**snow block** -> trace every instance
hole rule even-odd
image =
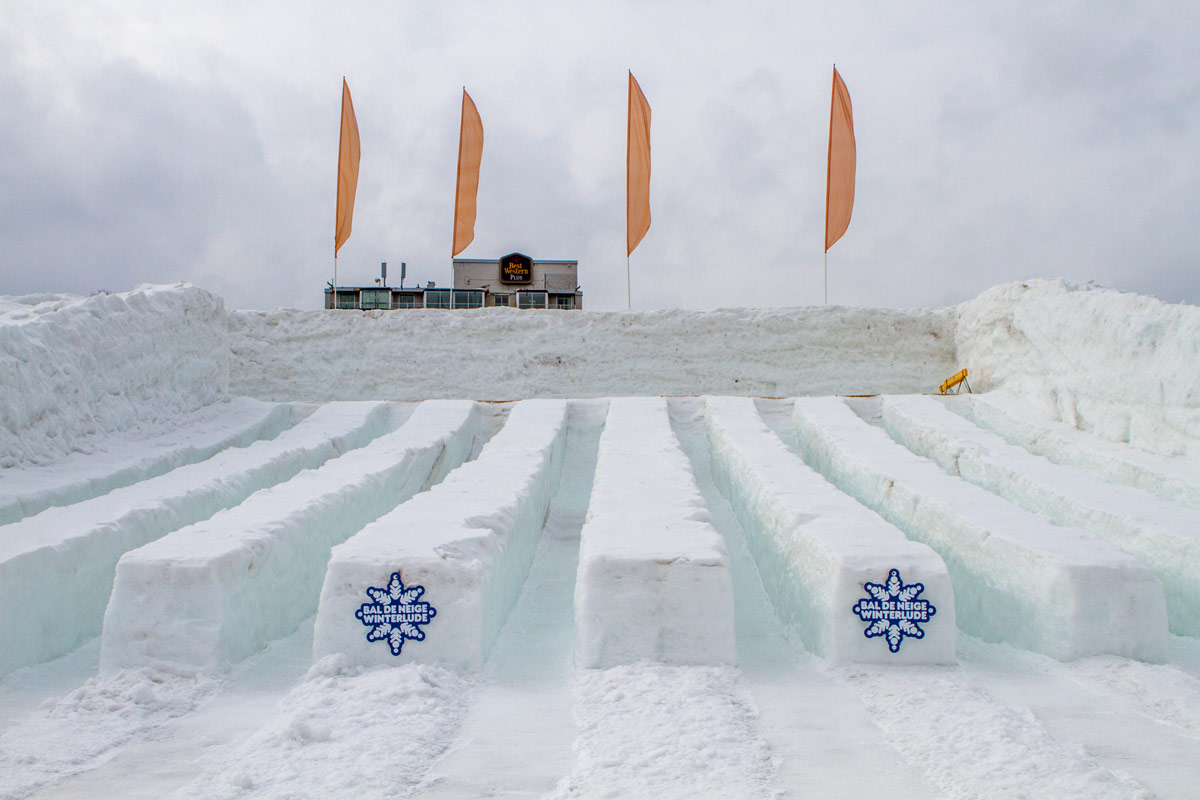
[[[1200,511],[1127,486],[1114,486],[1088,472],[1058,465],[1005,442],[1001,437],[981,429],[951,411],[936,398],[924,396],[884,397],[881,416],[886,430],[909,449],[938,463],[943,469],[1061,525],[1077,526],[1100,536],[1145,563],[1160,579],[1166,600],[1170,629],[1177,634],[1200,636]]]
[[[920,663],[955,664],[956,631],[953,592],[949,573],[941,558],[926,545],[908,540],[900,530],[835,487],[799,459],[765,424],[750,398],[710,397],[705,400],[705,423],[711,447],[714,480],[731,504],[745,532],[763,582],[782,621],[798,633],[809,650],[832,662]],[[905,581],[924,585],[920,598],[932,603],[937,612],[919,627],[920,639],[901,638],[897,651],[864,635],[867,626],[851,609],[866,595],[865,582],[884,584],[893,568]]]
[[[181,419],[179,427],[169,433],[143,440],[126,440],[115,436],[89,454],[76,453],[50,466],[0,469],[0,525],[14,522],[52,507],[72,504],[161,475],[177,467],[202,461],[227,448],[247,446],[258,440],[273,438],[299,418],[298,409],[290,404],[271,404],[245,398],[211,404]]]
[[[1010,443],[1047,458],[1055,463],[1084,469],[1109,481],[1141,489],[1200,509],[1200,460],[1179,456],[1159,456],[1120,442],[1114,442],[1076,428],[1073,408],[1051,406],[1059,416],[1053,416],[1021,396],[1005,391],[956,398],[947,407],[979,425],[1001,436]]]
[[[477,458],[451,473],[442,483],[408,501],[333,549],[320,596],[314,634],[314,660],[333,653],[345,653],[351,663],[361,665],[445,662],[469,668],[481,667],[520,592],[532,561],[561,469],[568,424],[568,402],[563,400],[527,400],[514,405],[502,429],[485,445]],[[367,590],[387,588],[392,574],[398,572],[407,590],[423,587],[421,599],[437,612],[418,635],[390,643],[387,630],[368,640],[374,629],[355,616],[358,609],[374,600]]]
[[[1162,589],[1152,572],[1137,560],[1087,531],[1056,525],[941,470],[937,465],[908,451],[882,431],[861,420],[840,398],[797,398],[793,416],[806,461],[841,488],[903,530],[911,538],[928,544],[943,557],[953,580],[958,625],[962,630],[990,641],[1003,641],[1063,660],[1105,653],[1152,661],[1165,660],[1167,643],[1167,617]]]
[[[664,398],[618,398],[610,401],[605,428],[601,436],[588,517],[582,529],[575,597],[576,665],[587,668],[605,668],[644,660],[693,665],[736,662],[731,574],[724,540],[712,525],[689,462],[672,430]]]
[[[244,503],[125,554],[117,565],[115,585],[105,618],[100,659],[102,671],[166,663],[187,668],[205,669],[244,658],[274,639],[286,635],[315,611],[331,548],[461,464],[470,453],[479,416],[474,401],[423,402],[400,429],[289,480],[250,496]]]
[[[223,451],[203,462],[182,467],[158,477],[72,506],[53,508],[2,528],[0,538],[0,674],[68,653],[84,640],[99,634],[118,559],[126,552],[239,503],[259,489],[271,486],[347,451],[362,446],[395,424],[395,416],[403,411],[390,403],[330,403],[272,440]]]

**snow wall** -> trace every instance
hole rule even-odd
[[[1074,285],[1060,280],[997,285],[958,307],[955,344],[959,362],[969,368],[971,388],[980,392],[1003,387],[1024,395],[1055,416],[1077,428],[1164,455],[1200,455],[1200,307],[1167,304],[1151,297],[1125,293],[1090,285]]]
[[[230,356],[227,316],[222,299],[195,287],[180,284],[168,286],[141,286],[130,292],[82,297],[63,295],[32,295],[21,297],[0,297],[0,467],[51,463],[72,452],[89,452],[103,436],[136,429],[146,436],[167,429],[177,416],[218,400],[227,395]]]
[[[232,375],[232,393],[262,399],[374,399],[416,400],[438,397],[505,400],[539,397],[578,398],[619,396],[736,395],[770,396],[934,392],[941,381],[958,369],[954,357],[954,309],[904,310],[827,307],[823,308],[629,312],[535,311],[499,308],[473,311],[419,310],[328,313],[324,311],[237,311],[230,313],[233,353],[237,366]]]
[[[514,310],[337,312],[284,310],[226,312],[221,299],[192,285],[142,286],[131,292],[82,298],[55,294],[0,299],[0,466],[50,463],[73,451],[89,452],[106,435],[143,436],[168,428],[177,415],[231,395],[280,400],[577,397],[696,394],[770,396],[933,392],[941,381],[965,365],[976,392],[1010,387],[1072,425],[1158,453],[1200,453],[1200,309],[1061,280],[1000,285],[955,308],[923,310],[827,308],[620,312]]]

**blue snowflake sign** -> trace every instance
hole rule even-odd
[[[371,628],[365,636],[369,642],[387,640],[393,655],[400,655],[405,640],[425,640],[425,634],[420,626],[428,624],[437,612],[428,602],[418,600],[425,592],[422,586],[405,587],[399,572],[393,572],[386,588],[367,587],[366,592],[374,601],[362,604],[354,615],[365,625]]]
[[[937,609],[927,600],[917,598],[925,588],[921,583],[904,584],[897,569],[891,569],[886,584],[866,582],[863,587],[870,596],[858,600],[852,610],[863,622],[870,622],[863,635],[869,638],[885,636],[891,652],[897,653],[904,638],[922,639],[926,633],[919,625],[929,622]]]

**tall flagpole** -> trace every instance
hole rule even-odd
[[[834,91],[831,85],[830,123],[829,132],[829,138],[827,146],[827,182],[825,204],[825,224],[823,234],[824,260],[824,305],[828,305],[828,263],[829,207],[832,153],[832,138],[834,103]],[[833,71],[836,76],[836,63],[833,63]]]
[[[631,311],[631,299],[630,276],[630,257],[627,253],[627,309]]]

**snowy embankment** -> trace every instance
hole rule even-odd
[[[610,667],[647,660],[678,664],[716,664],[736,661],[731,577],[725,543],[712,525],[689,463],[670,426],[666,401],[660,398],[617,398],[610,401],[604,432],[601,436],[588,519],[582,529],[575,597],[576,661],[582,667]]]
[[[1059,280],[997,285],[958,307],[955,346],[958,362],[970,368],[972,388],[981,392],[1003,387],[1026,396],[1068,424],[1113,440],[1165,455],[1185,454],[1200,459],[1200,307],[1167,304],[1153,298],[1088,285],[1076,286]]]
[[[87,297],[44,295],[0,299],[0,467],[25,466],[55,462],[71,452],[93,452],[111,434],[147,436],[177,427],[180,416],[226,396],[231,356],[227,314],[221,299],[196,287],[180,284],[171,286],[144,286],[127,293]]]

